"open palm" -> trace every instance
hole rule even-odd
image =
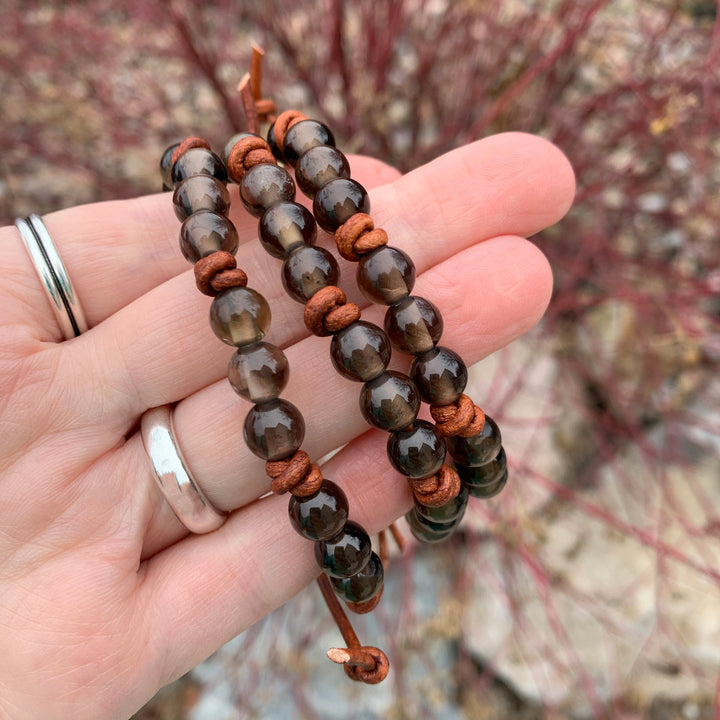
[[[214,336],[206,321],[210,299],[196,292],[191,270],[177,248],[178,224],[168,195],[84,206],[47,215],[45,222],[62,255],[92,329],[64,343],[15,227],[0,229],[4,274],[0,299],[0,719],[127,718],[162,686],[181,675],[224,643],[294,595],[318,574],[311,543],[296,535],[287,520],[286,499],[265,495],[269,485],[262,461],[251,454],[242,440],[242,421],[249,405],[234,394],[225,377],[230,350]],[[444,343],[472,363],[512,341],[536,323],[549,301],[552,280],[547,261],[526,237],[559,220],[572,202],[573,174],[562,153],[544,140],[521,134],[503,134],[458,149],[405,176],[369,158],[351,157],[352,175],[371,190],[372,216],[413,259],[419,272],[415,290],[438,305],[445,319]],[[279,280],[280,262],[266,255],[256,240],[256,223],[235,201],[231,216],[241,237],[237,261],[274,311],[268,340],[285,350],[292,377],[283,395],[301,410],[308,426],[303,448],[315,459],[345,444],[322,471],[349,494],[351,517],[373,532],[384,527],[412,506],[411,493],[385,459],[386,434],[368,429],[358,409],[358,387],[336,375],[329,361],[327,339],[307,335],[300,306],[287,298]],[[213,504],[232,513],[221,529],[206,536],[188,535],[156,488],[138,431],[139,417],[149,408],[175,402],[175,430],[190,468]],[[341,260],[341,286],[362,308],[368,304],[354,288],[354,269]],[[382,308],[366,308],[362,317],[382,324]]]

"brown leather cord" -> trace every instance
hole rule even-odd
[[[344,292],[336,286],[327,286],[317,291],[305,304],[304,317],[305,324],[309,331],[318,336],[327,336],[340,331],[360,318],[361,314],[359,307],[354,303],[348,303]]]
[[[307,497],[313,495],[320,489],[323,479],[319,466],[311,462],[308,454],[301,450],[297,450],[292,457],[281,460],[266,462],[266,473],[272,478],[271,489],[273,493],[278,494],[289,492],[298,497]]]
[[[210,150],[212,150],[208,142],[202,138],[191,136],[192,137],[185,138],[174,151],[171,158],[171,167],[179,158],[183,153],[192,148],[204,148]]]
[[[431,415],[435,421],[438,430],[443,436],[448,437],[452,436],[471,437],[483,430],[485,419],[484,412],[465,394],[461,394],[459,398],[453,403],[441,406],[432,404],[430,408]]]
[[[388,236],[385,230],[375,227],[371,216],[365,213],[357,213],[352,216],[335,231],[334,239],[339,252],[345,259],[356,262],[364,255],[383,245],[387,244]]]
[[[461,481],[456,471],[453,467],[443,464],[437,474],[423,479],[409,479],[409,483],[414,495],[418,502],[427,507],[439,507],[445,504],[457,496],[461,489]]]
[[[249,136],[238,141],[233,147],[229,155],[227,164],[228,172],[230,179],[239,184],[247,171],[255,165],[263,163],[276,164],[276,161],[268,144],[265,140],[259,137]]]
[[[401,554],[404,550],[407,542],[400,531],[397,523],[393,521],[388,528]]]
[[[244,111],[247,120],[249,132],[253,133],[257,135],[260,131],[260,122],[253,93],[251,86],[251,73],[246,73],[238,84],[237,88],[241,96]]]
[[[276,104],[270,99],[264,99],[261,92],[262,82],[262,62],[264,55],[264,51],[258,46],[253,43],[252,48],[250,79],[250,86],[253,98],[255,102],[255,108],[260,122],[268,122],[271,115],[274,115],[277,111]]]
[[[196,261],[194,268],[197,287],[203,294],[213,297],[232,287],[245,287],[247,283],[247,276],[242,269],[236,267],[236,260],[234,255],[225,251],[217,251]]]
[[[378,554],[384,567],[387,562],[389,557],[389,553],[387,535],[387,531],[384,529],[379,532],[378,537]]]
[[[382,681],[387,676],[389,669],[389,662],[386,654],[374,646],[362,646],[351,624],[334,593],[331,583],[326,575],[322,574],[316,579],[328,607],[348,648],[334,648],[328,651],[328,657],[335,662],[343,664],[346,673],[351,679],[369,684],[376,684]]]
[[[289,110],[282,113],[276,118],[273,131],[276,144],[282,153],[283,148],[283,143],[286,132],[291,126],[308,118],[302,112],[295,110]]]

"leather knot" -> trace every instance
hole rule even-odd
[[[292,457],[276,461],[266,461],[266,473],[272,478],[271,489],[274,494],[282,494],[289,491],[296,497],[307,497],[313,495],[319,490],[323,480],[322,474],[319,467],[310,461],[309,456],[302,450],[297,450]]]
[[[443,436],[447,437],[459,435],[461,437],[472,437],[483,429],[485,422],[484,412],[465,394],[461,394],[455,402],[450,404],[441,406],[433,405],[430,409],[431,415],[435,421],[438,430]]]
[[[276,143],[280,151],[282,152],[284,138],[287,131],[291,126],[308,118],[302,112],[295,110],[289,110],[280,114],[275,121],[273,131]]]
[[[184,139],[174,151],[171,158],[171,166],[176,162],[183,153],[192,148],[204,148],[210,150],[212,150],[208,142],[202,138],[191,136]]]
[[[409,483],[415,497],[419,503],[427,507],[439,507],[445,504],[457,496],[461,489],[461,481],[456,471],[453,467],[443,464],[435,475],[421,479],[409,479]]]
[[[245,287],[247,283],[247,276],[242,269],[236,267],[236,259],[231,253],[224,251],[217,251],[196,261],[194,268],[197,287],[203,294],[214,297],[224,290],[234,287]]]
[[[304,318],[305,324],[309,331],[318,336],[326,336],[340,331],[360,318],[360,308],[354,303],[348,303],[344,292],[336,286],[327,286],[317,291],[305,304]]]
[[[357,213],[352,216],[335,231],[335,239],[338,250],[345,259],[355,262],[359,260],[362,255],[367,254],[378,247],[388,244],[388,237],[386,231],[375,227],[372,218],[367,213]]]
[[[389,661],[384,652],[377,648],[372,646],[365,646],[356,649],[359,652],[371,656],[375,662],[374,668],[368,669],[360,665],[353,664],[352,659],[345,663],[343,667],[347,676],[353,680],[369,684],[377,684],[383,681],[386,677],[389,671]]]
[[[228,157],[227,167],[229,176],[234,182],[239,183],[250,168],[262,163],[276,164],[276,161],[268,144],[263,138],[252,136],[248,136],[238,141],[233,147]]]

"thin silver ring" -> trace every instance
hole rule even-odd
[[[221,526],[227,518],[226,514],[219,511],[212,505],[197,484],[189,470],[174,435],[172,413],[169,404],[146,411],[141,418],[141,434],[144,447],[150,461],[156,481],[164,497],[182,524],[192,533],[201,534],[212,532]]]
[[[63,335],[66,340],[79,335],[88,329],[86,318],[78,300],[66,269],[41,217],[36,214],[31,214],[26,218],[16,218],[15,224],[27,249],[39,278],[49,300]]]

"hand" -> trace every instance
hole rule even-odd
[[[16,228],[0,229],[4,273],[0,302],[0,717],[24,719],[126,718],[163,685],[182,675],[220,646],[299,591],[317,575],[312,543],[295,534],[287,519],[287,498],[265,495],[269,486],[262,461],[249,453],[242,439],[242,421],[250,405],[234,394],[224,375],[231,352],[208,328],[209,299],[195,290],[193,273],[176,246],[179,228],[168,193],[144,198],[78,207],[48,215],[44,221],[62,256],[92,329],[64,343]],[[442,341],[472,363],[512,341],[538,322],[550,298],[552,278],[547,262],[535,246],[523,239],[560,219],[573,199],[573,174],[565,158],[546,141],[519,133],[488,138],[453,152],[405,176],[369,158],[351,158],[353,176],[370,189],[374,222],[388,231],[391,244],[408,251],[419,271],[415,291],[437,303],[446,322]],[[329,364],[328,338],[309,337],[302,322],[302,306],[287,298],[279,281],[280,261],[265,254],[256,239],[256,220],[245,213],[235,191],[231,217],[239,232],[238,264],[271,305],[274,320],[267,339],[284,349],[291,366],[291,380],[283,395],[303,412],[307,428],[303,449],[314,459],[348,443],[322,470],[348,493],[351,517],[374,533],[404,513],[412,505],[411,494],[386,461],[386,433],[369,430],[358,410],[359,385],[340,378]],[[208,535],[188,535],[157,489],[137,428],[146,409],[175,402],[175,431],[190,468],[213,504],[232,513],[220,529]],[[355,289],[354,268],[343,262],[340,285],[361,308],[368,305]],[[382,324],[383,308],[364,309],[363,318]]]

